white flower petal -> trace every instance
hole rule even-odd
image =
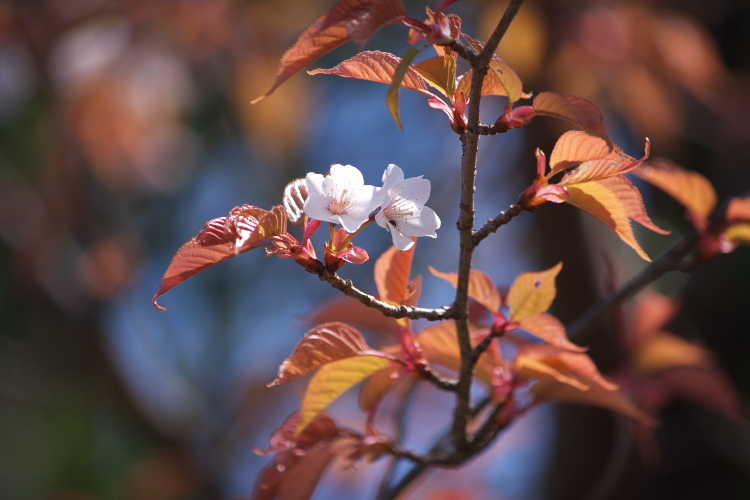
[[[437,237],[436,230],[440,227],[441,223],[440,219],[434,211],[428,207],[423,207],[416,218],[406,220],[398,225],[401,232],[408,236],[413,236],[420,237],[424,236],[431,237]]]
[[[382,179],[383,185],[383,189],[387,191],[391,190],[394,186],[404,180],[404,176],[403,172],[401,168],[394,164],[390,164],[384,172]]]
[[[409,249],[413,246],[414,242],[410,236],[407,236],[397,230],[393,229],[390,232],[392,236],[393,244],[400,250],[404,251]]]

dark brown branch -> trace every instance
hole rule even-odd
[[[475,65],[479,58],[479,54],[476,53],[473,49],[457,39],[453,39],[451,43],[446,46],[454,51],[462,58],[467,61],[473,66]]]
[[[473,352],[468,324],[468,297],[469,277],[475,245],[473,235],[473,227],[475,219],[474,194],[476,183],[476,164],[479,139],[479,135],[468,131],[461,135],[463,151],[461,169],[461,194],[459,219],[457,223],[460,239],[460,249],[455,302],[457,335],[461,354],[461,362],[458,379],[456,405],[452,430],[455,448],[465,449],[468,443],[466,429],[469,418],[474,364],[472,360]],[[488,71],[490,62],[495,50],[521,6],[523,0],[512,0],[476,62],[472,61],[473,71],[467,122],[469,130],[476,130],[479,124],[479,109],[484,78]]]
[[[341,291],[348,296],[354,298],[363,304],[379,311],[385,316],[395,318],[401,318],[418,319],[423,318],[433,321],[438,321],[446,319],[453,319],[456,315],[455,308],[450,306],[444,306],[440,308],[432,309],[407,306],[394,306],[380,300],[375,297],[356,288],[350,280],[346,280],[334,273],[324,269],[318,276],[322,281],[326,281],[333,287]]]

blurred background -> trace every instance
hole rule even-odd
[[[416,93],[401,92],[402,134],[386,110],[384,85],[327,76],[296,75],[267,100],[250,106],[273,82],[278,60],[303,29],[332,5],[331,0],[0,0],[0,499],[210,499],[251,497],[255,477],[268,461],[251,450],[267,447],[269,434],[300,404],[304,383],[266,389],[322,304],[339,296],[289,260],[265,259],[260,250],[235,258],[188,281],[161,299],[168,312],[156,311],[150,300],[175,251],[207,222],[245,203],[267,208],[280,203],[285,183],[310,171],[325,173],[331,163],[353,164],[363,171],[367,183],[376,185],[389,162],[402,166],[407,177],[422,175],[434,182],[430,204],[444,221],[436,240],[419,241],[414,273],[427,274],[427,265],[453,272],[457,258],[456,221],[460,144],[444,117]],[[721,200],[750,189],[750,4],[744,0],[621,1],[527,0],[498,52],[519,72],[527,92],[549,90],[588,98],[603,107],[614,141],[637,157],[648,135],[654,156],[665,156],[712,179]],[[750,393],[750,334],[747,317],[750,288],[750,253],[744,248],[705,265],[690,275],[669,275],[653,287],[683,304],[669,330],[713,351],[719,384],[697,396],[671,398],[659,408],[662,425],[650,438],[658,453],[645,454],[621,432],[622,422],[603,410],[562,405],[536,410],[513,426],[488,453],[458,472],[437,472],[412,498],[564,499],[577,498],[750,498],[750,433],[741,407]],[[507,287],[519,273],[565,262],[554,312],[566,323],[573,321],[612,284],[626,280],[646,265],[601,224],[567,206],[553,206],[520,217],[481,246],[474,265]],[[507,208],[535,176],[534,148],[550,151],[566,124],[540,119],[528,127],[481,141],[477,209],[480,222]],[[658,256],[690,230],[679,205],[661,193],[642,186],[652,219],[673,231],[671,236],[637,233],[650,256]],[[407,432],[410,446],[424,445],[447,424],[451,398],[432,390],[417,391]],[[363,466],[357,472],[333,470],[316,498],[363,498],[376,484],[383,465]],[[448,10],[463,16],[465,32],[485,38],[503,13],[504,2],[464,0]],[[585,340],[605,373],[622,369],[611,333],[622,325],[603,325]],[[393,25],[380,30],[366,48],[404,53],[407,29]],[[426,275],[422,306],[435,307],[448,303],[453,292],[441,281]],[[372,227],[356,240],[375,258],[391,244],[382,230]],[[333,406],[337,418],[355,428],[363,422],[354,402],[345,400]],[[372,262],[340,272],[373,293]],[[314,65],[328,68],[358,52],[351,42]],[[488,99],[483,121],[492,123],[505,103]],[[425,3],[409,0],[408,13],[422,19]],[[372,345],[391,340],[374,334]]]

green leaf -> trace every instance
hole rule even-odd
[[[403,80],[413,61],[420,52],[417,48],[411,48],[407,50],[393,76],[393,79],[386,96],[387,105],[400,131],[404,129],[403,128],[399,112],[399,91]]]
[[[322,366],[311,379],[306,390],[301,407],[301,417],[300,424],[294,435],[299,435],[311,421],[344,392],[356,384],[380,370],[385,368],[393,361],[384,355],[371,354],[341,359]]]

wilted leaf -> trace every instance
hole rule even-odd
[[[654,223],[647,214],[641,193],[626,177],[620,176],[615,176],[604,179],[597,182],[610,190],[615,195],[622,205],[628,217],[647,228],[660,234],[670,234],[670,231],[661,228]]]
[[[534,317],[548,310],[554,300],[556,293],[555,279],[562,268],[562,261],[553,267],[545,271],[524,273],[517,277],[508,294],[507,303],[510,308],[510,321],[518,321]]]
[[[497,287],[488,275],[480,271],[471,269],[470,273],[468,295],[489,310],[493,312],[498,312],[502,303],[501,295]],[[458,273],[441,273],[430,266],[430,270],[432,274],[449,282],[455,287],[457,286],[458,277]]]
[[[404,305],[411,297],[408,287],[414,253],[417,245],[413,245],[409,250],[401,251],[394,246],[390,248],[379,257],[375,264],[374,276],[378,292],[380,299],[394,305]]]
[[[162,310],[166,309],[156,303],[156,299],[189,278],[221,262],[252,249],[266,245],[265,239],[287,233],[287,215],[284,206],[276,206],[270,211],[248,205],[243,205],[232,210],[227,217],[218,218],[208,222],[200,232],[178,250],[163,277],[159,288],[152,299],[155,306]]]
[[[592,385],[586,390],[581,390],[568,384],[553,380],[541,380],[532,387],[531,391],[537,400],[565,402],[569,402],[601,407],[627,415],[651,426],[657,426],[657,421],[639,409],[619,390],[610,390],[597,385]]]
[[[392,361],[384,355],[370,354],[337,360],[322,366],[314,375],[308,385],[302,402],[301,411],[302,417],[296,433],[302,432],[311,421],[330,404],[344,392],[362,380],[387,367]]]
[[[307,72],[311,75],[324,74],[354,78],[382,83],[390,85],[393,80],[396,70],[401,63],[402,59],[391,53],[376,51],[364,51],[330,69],[316,69]],[[402,87],[419,92],[432,97],[436,97],[429,89],[423,77],[411,67],[408,67],[401,82]]]
[[[611,151],[607,141],[601,138],[589,135],[584,132],[578,131],[568,131],[561,136],[557,141],[550,156],[549,161],[551,169],[550,176],[560,172],[575,165],[594,160],[607,159],[611,153],[615,153],[615,155],[624,154],[617,148]]]
[[[447,97],[452,98],[456,87],[456,60],[450,56],[438,56],[423,61],[413,66],[413,70],[417,71],[428,83],[440,91]]]
[[[674,198],[691,212],[697,215],[702,219],[707,219],[717,204],[717,197],[716,192],[709,180],[697,172],[687,171],[667,159],[658,158],[649,162],[641,168],[634,172],[638,176],[661,189]]]
[[[594,216],[614,230],[621,239],[638,253],[644,260],[651,261],[651,260],[636,240],[626,210],[615,194],[603,185],[597,182],[589,182],[568,187],[570,196],[566,202],[578,207]]]
[[[520,328],[554,346],[567,350],[578,352],[583,352],[588,349],[585,347],[581,347],[573,343],[568,339],[564,325],[553,315],[546,313],[542,313],[535,316],[518,321]]]
[[[564,350],[551,345],[528,345],[521,348],[516,358],[515,366],[517,374],[525,378],[556,380],[585,391],[590,386],[599,386],[608,390],[615,390],[617,386],[603,378],[594,363],[588,355]]]
[[[581,127],[586,132],[604,139],[610,147],[614,146],[607,132],[602,111],[593,103],[583,98],[570,95],[563,95],[552,92],[541,92],[533,99],[534,116],[548,116],[563,119]]]
[[[403,57],[393,76],[393,79],[386,95],[386,100],[388,108],[398,126],[399,130],[403,130],[399,109],[399,91],[406,74],[410,69],[411,64],[415,57],[419,54],[419,50],[415,48],[411,48],[406,51]]]
[[[340,359],[372,352],[361,333],[354,328],[344,323],[333,322],[319,325],[308,332],[297,346],[292,355],[283,362],[279,369],[278,376],[269,386],[273,386],[288,382],[306,374],[328,363]]]

